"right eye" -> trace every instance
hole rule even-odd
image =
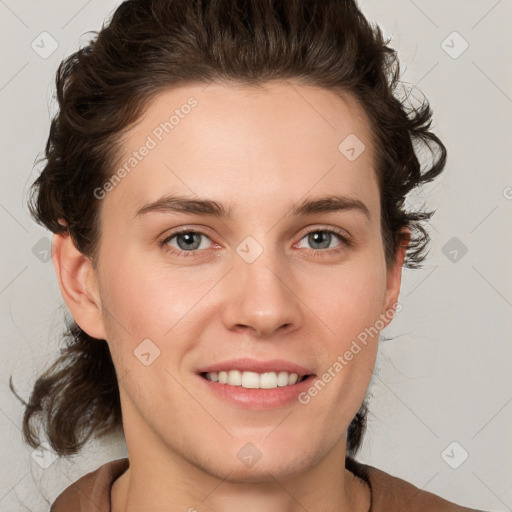
[[[202,251],[208,248],[205,239],[211,241],[208,236],[201,232],[188,229],[183,229],[179,231],[172,233],[159,243],[163,248],[171,253],[181,257],[190,257],[200,250]]]

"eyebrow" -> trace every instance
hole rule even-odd
[[[170,195],[161,198],[153,202],[147,204],[138,209],[134,217],[141,216],[151,212],[172,213],[184,213],[206,215],[219,218],[231,219],[232,205],[225,206],[217,201],[199,198],[195,199],[189,197]],[[330,195],[313,199],[306,199],[301,202],[293,204],[285,215],[285,217],[296,216],[304,216],[317,213],[331,212],[352,211],[363,213],[370,221],[371,217],[368,207],[361,200],[341,195]]]

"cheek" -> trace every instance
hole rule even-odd
[[[103,267],[101,295],[102,302],[132,335],[138,334],[149,335],[150,330],[154,335],[156,327],[160,327],[162,331],[168,330],[172,325],[174,320],[185,315],[197,291],[197,283],[186,282],[183,275],[155,265],[149,264],[143,257],[133,258],[114,259]]]
[[[101,279],[101,298],[104,309],[104,317],[113,357],[118,360],[123,359],[125,364],[134,364],[134,360],[128,359],[143,340],[151,339],[161,351],[172,345],[173,351],[173,360],[179,361],[186,350],[191,348],[191,341],[200,337],[195,335],[195,330],[200,328],[201,323],[197,321],[198,312],[205,303],[208,292],[219,280],[219,275],[206,265],[193,271],[173,268],[160,262],[149,264],[146,255],[126,255],[122,258],[112,258],[103,265]]]
[[[348,342],[366,328],[374,324],[379,317],[386,296],[386,272],[384,263],[374,261],[371,265],[358,264],[348,265],[338,270],[327,270],[325,275],[320,278],[316,283],[326,283],[323,293],[319,293],[319,288],[315,294],[316,307],[322,318],[335,334],[336,339],[341,340],[342,344]]]
[[[331,272],[328,281],[327,276],[322,280],[329,283],[326,294],[316,294],[316,309],[324,324],[329,328],[325,330],[326,335],[321,342],[322,347],[323,374],[327,389],[325,393],[320,385],[321,393],[326,400],[331,400],[344,405],[336,410],[340,411],[356,411],[365,394],[373,372],[378,346],[379,331],[382,327],[381,313],[386,291],[386,266],[374,260],[372,264],[347,266],[338,272]]]

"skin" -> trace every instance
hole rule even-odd
[[[102,200],[100,248],[96,264],[78,252],[68,235],[54,236],[53,260],[63,296],[77,323],[91,336],[108,341],[118,376],[130,469],[117,480],[112,491],[113,511],[169,510],[232,511],[368,511],[370,500],[368,487],[344,468],[347,428],[364,398],[374,367],[378,345],[376,336],[306,405],[297,402],[267,411],[246,410],[227,402],[198,386],[197,368],[232,358],[283,359],[311,368],[317,376],[322,375],[363,331],[392,309],[398,298],[405,247],[399,249],[393,266],[386,267],[380,225],[380,205],[371,128],[362,108],[348,93],[342,97],[316,87],[276,81],[259,88],[232,84],[190,85],[165,91],[154,98],[141,120],[124,135],[119,162],[125,162],[161,122],[194,95],[199,104]],[[189,213],[154,212],[136,216],[137,209],[170,193],[212,199],[232,208],[230,220]],[[305,216],[286,216],[292,203],[339,193],[364,202],[371,217],[356,210],[316,213]],[[181,226],[203,234],[200,247],[185,257],[176,237],[163,246],[158,242]],[[337,148],[349,134],[355,134],[367,147],[355,161],[349,161]],[[264,251],[250,264],[236,253],[237,246],[250,235]],[[150,339],[161,353],[148,367],[133,354],[143,339]],[[236,455],[246,443],[253,443],[261,453],[261,459],[248,469]],[[334,235],[321,247],[307,233],[339,229],[349,240],[348,246]]]

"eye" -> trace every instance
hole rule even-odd
[[[213,242],[210,239],[207,235],[201,232],[190,229],[184,229],[180,231],[171,233],[160,242],[160,246],[169,252],[180,257],[198,256],[198,252],[208,249]],[[339,231],[332,229],[321,229],[317,228],[307,232],[296,246],[303,249],[302,242],[304,241],[309,244],[311,249],[315,255],[321,255],[317,253],[330,253],[339,251],[350,245],[349,241],[346,236]]]
[[[320,229],[316,228],[308,232],[301,238],[301,242],[299,244],[304,240],[309,243],[312,249],[322,251],[333,249],[336,251],[342,248],[349,245],[347,238],[339,231],[331,229]],[[336,246],[332,246],[333,243],[339,242]],[[299,247],[303,247],[299,245]]]
[[[188,256],[190,255],[185,253],[193,253],[199,250],[203,250],[208,248],[208,243],[204,240],[211,241],[208,236],[203,233],[189,229],[173,233],[160,242],[160,245],[171,252],[180,256]]]

